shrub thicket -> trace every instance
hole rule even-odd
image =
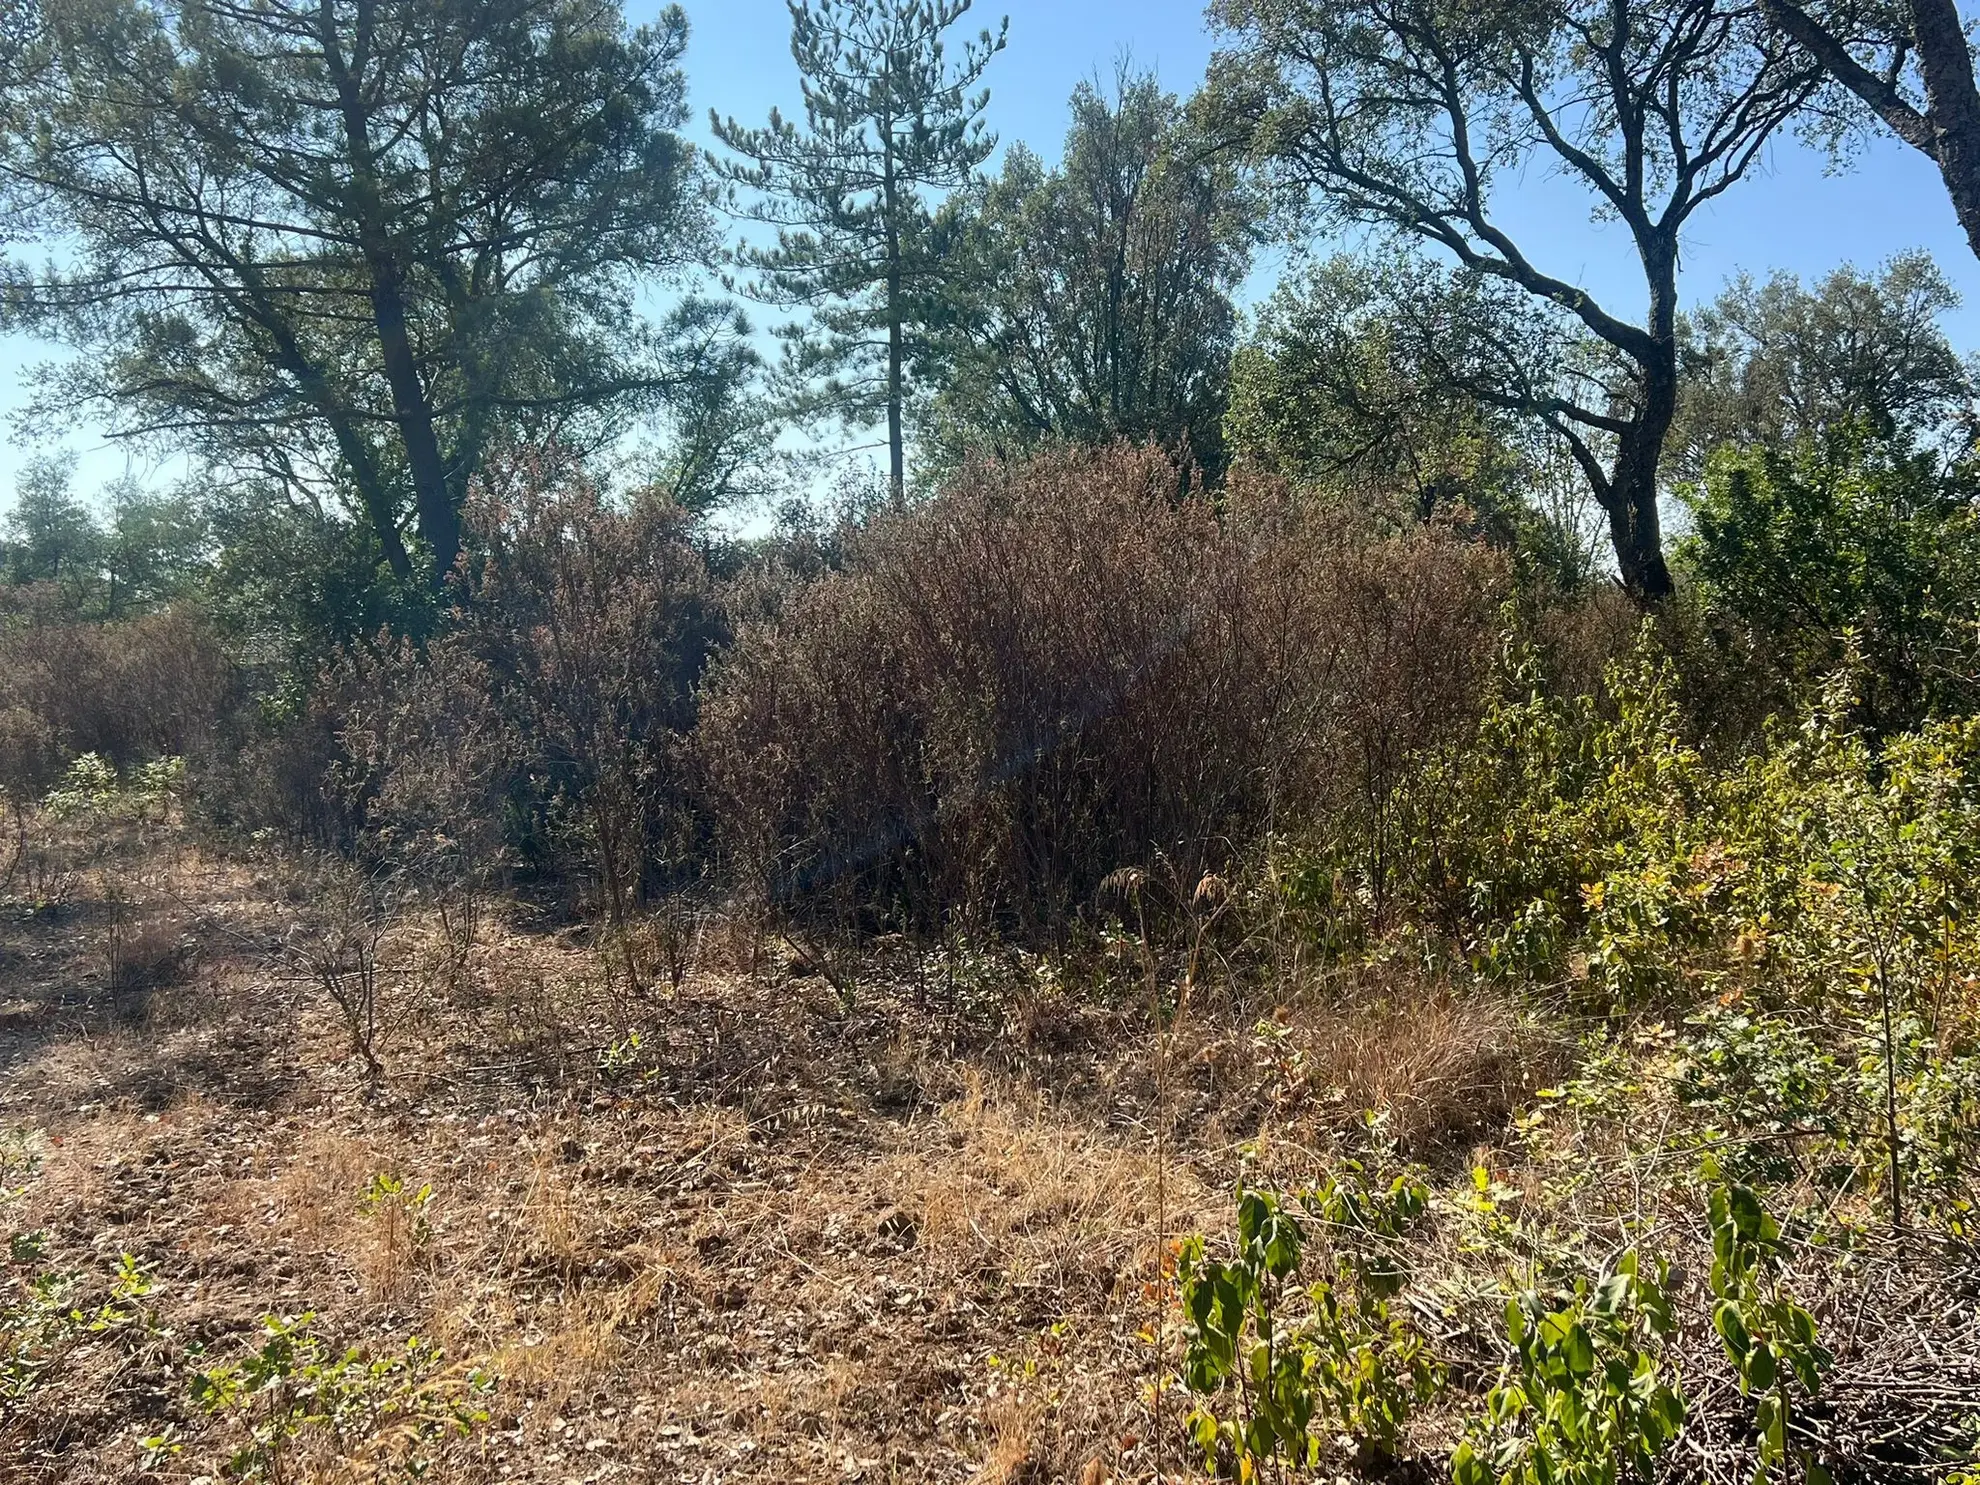
[[[696,747],[720,841],[745,879],[772,901],[792,906],[832,899],[923,924],[947,911],[1035,925],[1079,906],[1112,869],[1165,856],[1184,878],[1235,855],[1263,833],[1322,811],[1381,812],[1401,772],[1422,749],[1464,730],[1484,676],[1503,564],[1483,547],[1430,528],[1386,539],[1270,485],[1235,482],[1217,498],[1198,490],[1178,499],[1175,469],[1156,453],[1118,450],[973,469],[925,506],[877,519],[857,537],[843,567],[795,595],[773,619],[746,626],[708,684]]]
[[[1902,729],[1928,717],[1968,713],[1980,698],[1980,502],[1973,469],[1848,426],[1786,446],[1723,447],[1707,461],[1703,484],[1690,495],[1696,530],[1682,550],[1716,621],[1770,669],[1805,688],[1855,653],[1865,662],[1857,681],[1859,714],[1878,729]]]
[[[232,675],[221,647],[206,626],[191,614],[166,610],[115,623],[86,622],[43,607],[32,591],[15,590],[0,621],[0,789],[22,798],[36,797],[54,784],[71,758],[94,752],[122,770],[163,756],[182,756],[205,749],[232,692]]]

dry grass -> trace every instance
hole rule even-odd
[[[77,991],[44,951],[38,981],[9,977],[7,995],[37,1013],[9,1025],[4,1120],[35,1131],[48,1156],[5,1219],[50,1233],[50,1262],[99,1275],[120,1250],[133,1253],[160,1284],[146,1304],[173,1341],[155,1358],[101,1344],[64,1366],[5,1427],[37,1460],[27,1478],[135,1478],[138,1436],[172,1420],[191,1463],[225,1451],[228,1437],[186,1405],[184,1343],[198,1338],[211,1365],[251,1347],[259,1315],[313,1312],[326,1339],[387,1351],[412,1332],[438,1337],[457,1364],[483,1364],[502,1377],[491,1422],[449,1457],[450,1477],[561,1480],[607,1467],[736,1480],[970,1478],[986,1467],[1016,1480],[1078,1469],[1136,1413],[1143,1360],[1132,1337],[1147,1313],[1136,1276],[1152,1248],[1156,1178],[1144,1115],[1112,1128],[1065,1099],[1058,1069],[954,1051],[952,1028],[878,985],[850,1019],[827,997],[795,998],[783,978],[700,969],[680,1002],[650,1004],[642,1051],[615,1076],[601,1075],[598,1049],[621,1035],[599,990],[593,948],[492,924],[475,954],[479,992],[435,1015],[390,1017],[375,1096],[328,1009],[305,994],[250,911],[254,880],[190,867],[171,885],[202,951],[200,977],[133,1024],[83,994],[65,1017],[40,1014]],[[989,1356],[1032,1357],[1055,1326],[1088,1348],[1077,1406],[1011,1380]],[[63,1425],[81,1376],[130,1378],[162,1368],[149,1409]],[[1216,1204],[1181,1160],[1168,1174],[1171,1221]],[[79,972],[90,943],[44,924],[41,943]],[[1089,1078],[1132,1086],[1139,1075],[1094,1059]],[[399,1177],[401,1196],[365,1202],[376,1175]],[[1089,1058],[1079,1038],[1043,1040]],[[1045,1369],[1071,1362],[1059,1339]],[[299,1477],[333,1479],[325,1460]]]
[[[1371,996],[1365,993],[1289,1032],[1288,1041],[1306,1056],[1303,1095],[1319,1096],[1352,1114],[1372,1110],[1386,1119],[1386,1134],[1408,1153],[1423,1155],[1466,1143],[1501,1127],[1509,1111],[1545,1076],[1544,1049],[1535,1038],[1530,1020],[1507,998],[1483,992],[1404,983]]]
[[[1178,1356],[1157,1259],[1166,1237],[1225,1230],[1239,1173],[1310,1181],[1377,1108],[1397,1141],[1424,1155],[1490,1136],[1536,1064],[1533,1031],[1507,1004],[1393,976],[1263,1007],[1205,999],[1175,1036],[1165,1078],[1139,1011],[1017,978],[974,985],[869,966],[850,1004],[715,921],[680,992],[628,1008],[599,969],[600,945],[487,918],[458,983],[436,969],[438,927],[418,920],[393,929],[396,1004],[378,1048],[384,1074],[374,1089],[335,1016],[288,967],[278,884],[191,854],[151,888],[198,945],[187,983],[153,992],[135,1020],[88,987],[92,940],[69,924],[22,924],[0,948],[0,997],[25,1009],[0,1028],[0,1124],[32,1130],[48,1156],[4,1221],[49,1233],[49,1264],[96,1276],[127,1250],[159,1281],[147,1304],[161,1341],[119,1334],[85,1346],[0,1427],[27,1480],[139,1478],[139,1437],[173,1425],[187,1476],[239,1441],[188,1405],[188,1375],[254,1346],[261,1315],[312,1312],[324,1339],[384,1356],[416,1333],[500,1377],[487,1423],[439,1452],[447,1480],[1148,1481],[1159,1451],[1173,1473],[1185,1460],[1176,1401],[1153,1434],[1148,1383]],[[299,1459],[301,1479],[339,1479],[335,1461]],[[365,1200],[379,1175],[400,1180],[400,1196]]]
[[[200,949],[187,982],[113,1005],[86,912],[66,922],[13,919],[0,934],[0,1091],[5,1227],[45,1233],[44,1268],[78,1275],[77,1303],[99,1304],[121,1252],[157,1279],[140,1325],[70,1344],[26,1400],[0,1416],[5,1482],[140,1480],[140,1439],[169,1424],[183,1450],[159,1481],[210,1471],[241,1436],[189,1406],[189,1376],[258,1345],[261,1316],[311,1313],[325,1342],[384,1357],[417,1333],[442,1345],[452,1377],[478,1365],[499,1376],[486,1421],[464,1438],[428,1446],[448,1481],[949,1481],[1141,1485],[1187,1477],[1181,1398],[1168,1393],[1157,1429],[1150,1383],[1177,1364],[1181,1338],[1162,1240],[1198,1230],[1224,1242],[1238,1179],[1302,1186],[1348,1155],[1421,1161],[1444,1188],[1413,1248],[1413,1313],[1463,1386],[1491,1376],[1506,1249],[1483,1239],[1469,1172],[1486,1169],[1524,1241],[1600,1258],[1638,1225],[1701,1273],[1698,1196],[1684,1157],[1649,1150],[1684,1113],[1654,1076],[1619,1117],[1557,1106],[1515,1140],[1507,1116],[1566,1063],[1560,1039],[1505,998],[1391,970],[1275,996],[1230,988],[1197,997],[1164,1055],[1130,1000],[1041,990],[1029,971],[976,982],[865,965],[850,1003],[734,938],[628,1020],[598,968],[599,945],[490,919],[467,961],[472,986],[411,972],[427,1011],[391,1018],[374,1089],[331,1012],[288,978],[268,883],[194,854],[143,880]],[[1809,1274],[1825,1333],[1845,1337],[1840,1414],[1872,1428],[1885,1372],[1922,1397],[1935,1382],[1848,1328],[1849,1285]],[[333,1458],[318,1441],[298,1448],[288,1479],[355,1480],[382,1442]],[[1899,1298],[1939,1345],[1966,1310]],[[408,964],[430,964],[432,924],[394,930]],[[1455,1403],[1419,1426],[1426,1457],[1451,1443]],[[1711,1348],[1687,1336],[1687,1364],[1722,1404]],[[401,1194],[365,1200],[378,1175],[397,1177]],[[11,1304],[31,1269],[5,1269]],[[1644,1027],[1647,1071],[1664,1045]]]

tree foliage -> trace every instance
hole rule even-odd
[[[805,309],[811,319],[788,332],[791,371],[815,386],[814,400],[853,427],[886,422],[891,490],[897,502],[904,494],[907,375],[927,354],[926,332],[950,280],[946,257],[934,235],[930,196],[966,185],[996,144],[982,120],[988,90],[973,92],[1005,37],[982,30],[951,66],[942,37],[970,10],[970,0],[790,0],[792,54],[800,73],[805,113],[803,128],[776,110],[759,130],[710,114],[715,136],[740,159],[726,166],[730,180],[757,194],[749,214],[778,228],[774,247],[744,246],[739,257],[757,273],[750,292],[767,302]]]
[[[57,609],[71,616],[114,621],[155,607],[194,588],[210,557],[208,525],[193,495],[184,489],[152,493],[128,475],[104,488],[95,511],[73,492],[74,458],[40,456],[29,459],[16,478],[15,503],[0,526],[0,574],[15,584],[45,584],[55,592]]]
[[[1845,660],[1853,650],[1863,663],[1862,708],[1880,727],[1911,725],[1927,715],[1963,711],[1979,701],[1980,643],[1980,490],[1969,467],[1947,471],[1937,457],[1848,426],[1783,447],[1722,448],[1709,459],[1702,487],[1690,497],[1696,528],[1684,555],[1721,610],[1747,626],[1801,677],[1819,676]]]
[[[1585,497],[1559,446],[1537,425],[1471,389],[1499,341],[1473,333],[1477,325],[1517,323],[1517,306],[1507,306],[1503,287],[1464,271],[1442,270],[1417,258],[1338,255],[1280,287],[1260,310],[1254,335],[1235,358],[1226,430],[1234,457],[1249,465],[1406,520],[1456,516],[1509,547],[1566,589],[1584,586],[1596,573],[1599,536],[1587,530]]]
[[[1437,1],[1218,0],[1211,14],[1227,35],[1212,76],[1215,105],[1273,173],[1290,204],[1339,225],[1376,228],[1439,247],[1467,269],[1521,290],[1535,313],[1561,317],[1604,349],[1606,367],[1565,387],[1548,362],[1536,367],[1509,343],[1501,360],[1514,374],[1480,380],[1477,395],[1543,421],[1569,448],[1607,514],[1621,576],[1634,593],[1655,600],[1671,591],[1657,505],[1657,461],[1678,400],[1676,263],[1692,215],[1745,177],[1767,142],[1817,91],[1819,75],[1793,47],[1746,9],[1715,0],[1548,0],[1512,7],[1455,5]],[[1498,185],[1537,157],[1548,160],[1626,230],[1644,276],[1648,312],[1638,324],[1528,254],[1506,226]]]
[[[1011,148],[999,177],[957,204],[946,224],[973,276],[956,297],[945,347],[944,385],[932,412],[937,459],[951,465],[970,450],[1014,458],[1054,440],[1094,446],[1119,439],[1154,441],[1214,475],[1224,463],[1220,425],[1237,322],[1232,299],[1250,264],[1255,202],[1232,161],[1211,151],[1155,77],[1121,69],[1111,98],[1089,83],[1075,90],[1062,162],[1051,170],[1022,145]]]
[[[1879,439],[1958,450],[1970,440],[1975,375],[1946,338],[1940,319],[1960,305],[1960,297],[1927,254],[1916,252],[1896,256],[1873,277],[1846,264],[1807,289],[1794,276],[1779,272],[1762,284],[1743,274],[1681,326],[1684,386],[1668,452],[1676,477],[1697,479],[1711,450],[1726,444],[1784,446],[1860,423]]]
[[[231,0],[47,0],[6,107],[0,169],[14,223],[68,249],[53,269],[11,271],[7,320],[63,339],[84,354],[42,377],[40,412],[92,412],[121,436],[170,442],[318,507],[347,498],[365,517],[381,558],[403,577],[418,566],[403,529],[409,513],[431,575],[445,575],[459,549],[461,500],[493,443],[521,431],[588,446],[614,435],[622,417],[740,368],[733,313],[689,300],[657,334],[633,311],[641,279],[693,264],[709,249],[707,217],[693,157],[674,131],[683,119],[685,19],[670,7],[653,27],[629,31],[614,0],[280,0],[247,6]]]

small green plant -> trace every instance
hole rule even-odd
[[[164,818],[173,802],[183,790],[187,776],[183,757],[167,756],[140,765],[132,775],[127,793],[142,819]]]
[[[648,1081],[655,1075],[655,1069],[645,1065],[643,1039],[639,1030],[633,1029],[623,1038],[613,1040],[599,1054],[598,1063],[600,1080],[609,1087],[619,1086],[633,1079]]]
[[[1819,1344],[1816,1320],[1789,1294],[1777,1268],[1784,1249],[1778,1225],[1748,1187],[1728,1183],[1715,1186],[1708,1201],[1715,1253],[1710,1285],[1716,1301],[1712,1321],[1738,1377],[1741,1393],[1754,1399],[1760,1453],[1756,1484],[1776,1478],[1775,1472],[1798,1470],[1806,1485],[1827,1485],[1829,1476],[1812,1452],[1794,1444],[1791,1427],[1797,1389],[1804,1401],[1818,1394],[1822,1375],[1834,1358]],[[1719,1172],[1708,1160],[1707,1179],[1717,1179]]]
[[[423,1247],[431,1238],[431,1224],[426,1214],[433,1195],[431,1183],[425,1183],[410,1191],[403,1177],[391,1172],[377,1172],[371,1176],[361,1199],[361,1206],[365,1213],[394,1231],[415,1249]]]
[[[1318,1463],[1324,1436],[1344,1431],[1365,1458],[1395,1458],[1409,1417],[1441,1385],[1442,1375],[1419,1335],[1389,1310],[1389,1300],[1401,1287],[1404,1272],[1387,1244],[1425,1204],[1424,1188],[1401,1178],[1385,1191],[1369,1192],[1358,1183],[1359,1166],[1298,1199],[1256,1189],[1239,1192],[1237,1250],[1229,1262],[1208,1257],[1200,1235],[1184,1242],[1178,1267],[1187,1334],[1183,1381],[1198,1400],[1188,1424],[1209,1469],[1224,1455],[1243,1480],[1261,1479],[1277,1468],[1302,1469]],[[1295,1281],[1308,1240],[1302,1210],[1340,1234],[1334,1279],[1299,1290]]]
[[[431,1465],[430,1448],[448,1435],[465,1436],[489,1417],[483,1403],[495,1380],[478,1368],[457,1374],[446,1367],[444,1354],[429,1341],[413,1335],[391,1353],[373,1360],[357,1347],[338,1352],[315,1334],[313,1313],[290,1317],[264,1316],[261,1347],[241,1359],[200,1372],[191,1383],[192,1402],[206,1414],[229,1424],[244,1439],[225,1461],[224,1472],[233,1479],[280,1483],[292,1478],[297,1455],[314,1439],[344,1460],[378,1460],[390,1469],[416,1479]]]
[[[1571,1292],[1549,1300],[1530,1290],[1508,1301],[1505,1324],[1515,1352],[1510,1374],[1489,1392],[1485,1419],[1475,1423],[1452,1457],[1454,1485],[1613,1485],[1620,1480],[1652,1480],[1656,1460],[1677,1435],[1687,1404],[1661,1363],[1663,1342],[1675,1328],[1666,1265],[1647,1265],[1630,1249],[1598,1283],[1580,1277]]]
[[[152,1323],[140,1302],[153,1291],[154,1283],[130,1254],[123,1254],[110,1281],[107,1297],[91,1307],[76,1302],[85,1280],[81,1274],[39,1270],[10,1283],[15,1293],[0,1301],[0,1400],[19,1403],[44,1381],[85,1340]],[[39,1263],[46,1243],[41,1233],[12,1234],[9,1245],[11,1262],[27,1267]]]
[[[43,1162],[39,1141],[32,1131],[25,1129],[0,1130],[0,1202],[13,1202],[26,1192],[28,1181],[38,1173]]]
[[[400,1174],[379,1171],[371,1176],[360,1199],[361,1210],[372,1223],[378,1236],[378,1266],[375,1277],[388,1293],[397,1293],[423,1258],[431,1242],[432,1230],[428,1209],[434,1193],[429,1182],[412,1189]]]
[[[57,820],[69,820],[107,813],[118,800],[120,785],[114,766],[97,752],[85,752],[70,762],[61,782],[45,797],[44,808]]]

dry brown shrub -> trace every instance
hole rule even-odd
[[[186,932],[186,925],[176,917],[134,913],[134,921],[125,922],[121,913],[113,921],[105,942],[106,982],[113,995],[156,990],[181,982],[197,956],[197,941]]]
[[[693,873],[695,829],[681,757],[696,717],[696,683],[722,633],[721,615],[686,512],[651,493],[637,493],[621,508],[573,469],[551,460],[521,460],[493,475],[469,514],[482,554],[463,606],[458,639],[490,678],[497,702],[526,750],[532,791],[550,842],[582,843],[584,867],[595,874],[610,911],[620,921],[658,889]]]
[[[774,618],[748,626],[712,672],[696,748],[722,845],[747,880],[772,903],[816,905],[833,898],[927,923],[958,907],[983,920],[1035,925],[1077,909],[1110,870],[1162,856],[1188,881],[1269,830],[1376,798],[1415,751],[1465,724],[1488,659],[1503,562],[1480,545],[1429,528],[1389,538],[1265,483],[1177,496],[1177,473],[1158,452],[1057,453],[1017,467],[978,466],[925,506],[877,519],[853,539],[844,568],[794,595]]]
[[[0,787],[10,794],[37,795],[53,784],[68,760],[85,752],[99,753],[120,769],[161,756],[181,756],[203,750],[231,693],[231,670],[211,630],[189,614],[167,611],[117,623],[92,623],[47,616],[44,621],[0,623]]]

